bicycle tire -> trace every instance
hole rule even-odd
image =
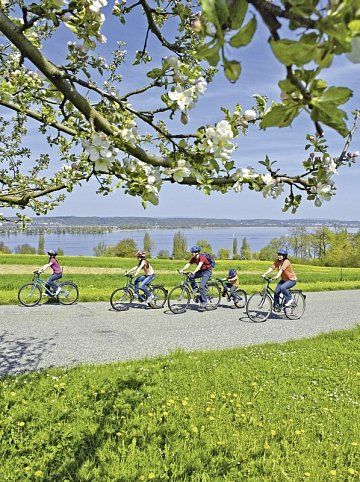
[[[128,310],[133,299],[133,296],[130,290],[126,288],[117,288],[111,295],[110,299],[110,303],[113,309],[117,311],[123,311]]]
[[[221,290],[217,282],[210,282],[205,285],[206,292],[207,304],[206,309],[209,310],[215,310],[218,306],[220,304],[221,296]]]
[[[247,293],[243,290],[239,288],[237,288],[235,292],[236,299],[234,301],[234,305],[238,308],[244,308],[247,304]]]
[[[300,319],[303,314],[304,314],[306,306],[306,296],[299,290],[290,290],[290,294],[291,294],[293,300],[293,304],[288,307],[284,306],[284,310],[285,316],[289,319],[294,319],[292,320]]]
[[[160,286],[156,286],[151,288],[151,293],[153,297],[149,302],[149,306],[154,309],[159,309],[163,308],[166,302],[167,298],[167,290],[164,288]]]
[[[29,283],[24,285],[19,289],[18,294],[18,299],[21,305],[28,307],[32,307],[38,305],[42,297],[42,292],[40,288],[33,283]]]
[[[190,303],[190,291],[185,287],[180,285],[175,287],[169,292],[167,302],[168,302],[168,306],[171,312],[175,314],[179,314],[184,313],[187,309]]]
[[[263,293],[259,292],[254,294],[248,299],[246,307],[246,312],[248,317],[254,322],[262,322],[266,321],[269,317],[272,311],[273,303],[271,297],[267,293]]]
[[[70,305],[74,304],[77,300],[79,295],[78,286],[74,283],[69,281],[65,281],[65,282],[60,283],[59,286],[61,289],[60,293],[57,296],[59,302],[63,305]]]

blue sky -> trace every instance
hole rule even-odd
[[[164,184],[160,194],[160,202],[158,206],[150,205],[144,210],[139,199],[124,194],[121,190],[106,197],[96,195],[96,182],[90,182],[75,192],[68,195],[64,203],[48,214],[55,216],[71,215],[80,216],[138,216],[161,217],[179,216],[184,217],[218,217],[239,219],[266,218],[284,219],[294,216],[289,213],[282,213],[283,198],[275,200],[263,198],[260,193],[254,193],[245,188],[242,193],[214,194],[207,196],[193,188]],[[185,133],[191,132],[199,125],[216,123],[224,118],[219,107],[224,106],[232,110],[238,102],[244,110],[252,107],[253,101],[251,95],[255,93],[267,95],[270,102],[279,100],[278,80],[284,77],[284,67],[274,60],[266,41],[268,34],[260,23],[253,43],[248,48],[237,51],[234,55],[242,64],[242,73],[238,82],[231,85],[220,71],[214,83],[209,85],[207,91],[191,112],[191,120],[188,126],[182,128]],[[291,128],[283,129],[271,129],[259,132],[255,126],[249,130],[248,136],[238,139],[239,147],[234,156],[239,166],[252,165],[256,167],[258,162],[268,155],[272,161],[277,161],[280,170],[290,173],[300,172],[301,161],[307,157],[304,149],[306,133],[313,133],[313,126],[305,115],[301,115],[294,122]],[[342,168],[336,177],[337,193],[333,200],[319,208],[308,202],[303,203],[294,217],[306,218],[360,219],[358,212],[360,176],[360,167],[355,165],[350,168]],[[360,64],[353,64],[344,57],[334,61],[334,68],[323,72],[321,77],[334,85],[351,87],[354,91],[354,96],[343,108],[350,113],[352,109],[360,108],[359,85]],[[128,26],[133,33],[136,28],[136,40],[131,34],[127,48],[130,56],[134,50],[141,49],[145,31],[139,24],[130,22]],[[325,133],[332,155],[340,154],[344,141],[339,135],[326,128]],[[104,51],[113,48],[116,40],[122,40],[114,35],[120,31],[119,26],[112,24],[107,31],[106,23],[102,30],[109,39]],[[134,88],[141,76],[132,73],[128,70],[124,74],[123,91]],[[360,151],[360,131],[354,135],[351,151]],[[40,148],[38,136],[35,132],[31,142],[35,152]],[[142,98],[142,107],[148,104],[150,109],[154,107],[153,98]],[[15,213],[8,209],[1,209],[7,216]],[[53,51],[49,49],[48,56],[52,59]],[[61,46],[57,54],[61,56]]]

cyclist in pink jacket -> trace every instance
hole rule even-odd
[[[42,273],[48,268],[52,268],[53,272],[46,282],[46,288],[52,293],[56,296],[60,293],[61,289],[54,281],[62,278],[62,271],[58,261],[56,258],[57,254],[54,250],[50,250],[46,253],[49,255],[49,259],[48,263],[43,266],[39,269],[38,268],[38,273]]]

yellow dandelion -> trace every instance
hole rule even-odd
[[[356,470],[352,468],[350,468],[349,467],[348,472],[350,475],[355,475],[356,474]]]
[[[309,472],[305,472],[304,475],[306,477],[310,477],[311,474]]]
[[[168,412],[164,411],[163,410],[162,415],[164,417],[166,417],[170,414]]]
[[[215,399],[216,397],[216,396],[213,392],[210,396],[211,399]]]
[[[12,392],[14,391],[10,392],[10,394],[13,398],[14,397],[16,396],[16,392]]]
[[[267,450],[270,449],[270,446],[267,441],[264,443],[264,444],[263,448]]]
[[[35,471],[34,475],[37,477],[41,477],[43,476],[43,472],[40,470],[36,470],[38,471]]]
[[[207,407],[206,410],[207,412],[211,412],[209,411],[213,410],[209,407]]]
[[[139,480],[145,480],[145,476],[144,475],[140,475],[142,476],[139,476]]]
[[[185,398],[183,401],[182,399],[182,405],[185,406],[189,403],[188,402]]]
[[[20,422],[19,421],[17,425],[19,426],[17,427],[21,427],[25,426],[25,422],[21,421]]]
[[[352,446],[356,446],[359,444],[356,442],[352,442],[351,444]]]
[[[156,475],[154,473],[150,473],[148,476],[148,479],[151,480],[156,478]]]
[[[330,475],[332,476],[336,476],[337,475],[337,471],[334,469],[330,471]]]
[[[167,405],[169,405],[169,406],[174,404],[176,402],[172,399],[170,399],[169,401],[168,399]]]
[[[277,434],[276,430],[271,430],[271,432],[270,432],[272,437],[273,437]]]
[[[215,421],[215,417],[211,416],[210,415],[209,420],[213,421],[214,419]]]
[[[28,472],[32,469],[31,468],[30,466],[26,466],[24,470],[27,472]]]

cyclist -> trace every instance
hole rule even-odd
[[[236,269],[230,269],[228,272],[228,276],[225,278],[223,278],[223,281],[226,281],[225,286],[230,289],[230,297],[234,300],[232,301],[236,301],[237,297],[236,294],[236,290],[239,286],[239,281]],[[221,294],[226,297],[226,290]]]
[[[189,268],[191,264],[196,264],[196,267],[193,273],[191,281],[191,285],[194,291],[196,288],[195,278],[201,278],[200,285],[200,303],[199,310],[204,311],[207,306],[207,300],[205,286],[212,274],[212,268],[210,263],[208,259],[205,255],[200,253],[201,250],[199,246],[195,245],[190,250],[192,256],[188,263],[187,262],[183,268],[178,271],[181,273]]]
[[[283,293],[285,304],[285,306],[291,306],[292,300],[289,289],[296,285],[297,279],[290,262],[287,257],[288,257],[288,253],[285,249],[280,249],[277,253],[278,257],[265,273],[261,277],[266,277],[269,273],[276,269],[279,271],[273,279],[277,279],[281,276],[281,280],[278,283],[274,291],[274,309],[277,310],[279,309],[279,297],[280,293]]]
[[[45,271],[46,269],[52,267],[53,273],[47,280],[45,285],[47,289],[51,294],[56,296],[60,293],[61,289],[54,281],[62,278],[62,271],[58,261],[56,258],[57,254],[54,250],[50,250],[46,253],[49,255],[49,259],[48,263],[44,265],[44,266],[37,270],[39,274]],[[44,293],[45,296],[48,296],[48,293]]]
[[[135,288],[134,289],[136,297],[141,301],[151,301],[153,295],[148,291],[147,286],[155,277],[155,273],[153,268],[150,264],[146,257],[146,251],[138,251],[136,255],[138,261],[138,265],[125,272],[125,274],[130,274],[134,273],[135,279],[134,284]],[[145,300],[139,293],[139,289],[142,289],[146,297]],[[137,277],[137,276],[142,268],[145,274]]]

